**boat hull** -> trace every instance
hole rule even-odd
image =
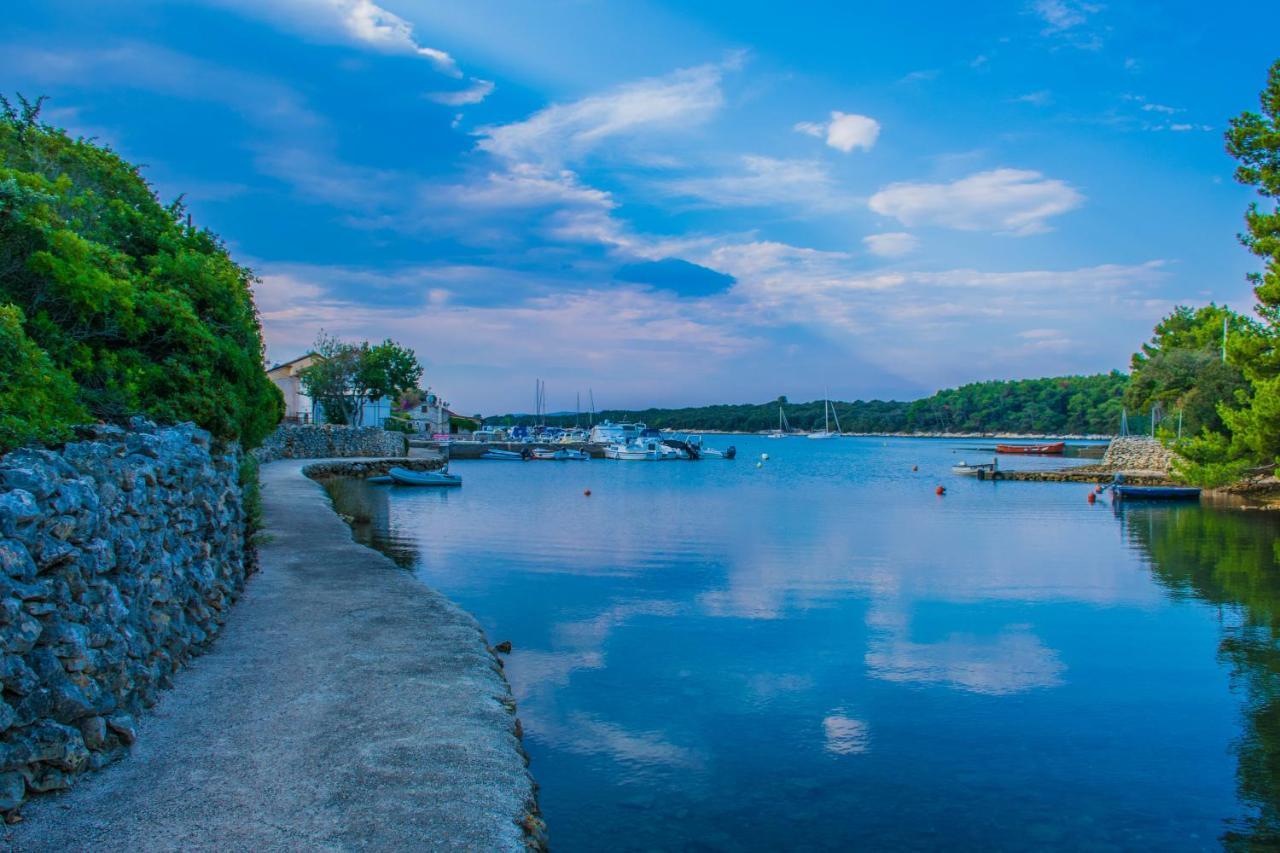
[[[393,467],[388,471],[388,475],[396,485],[435,487],[450,487],[461,486],[462,482],[461,476],[434,471],[424,472],[416,472],[401,468]]]
[[[1022,445],[996,444],[996,453],[1007,454],[1052,455],[1062,454],[1065,449],[1065,441],[1036,445]]]
[[[1155,486],[1117,485],[1112,487],[1117,498],[1127,500],[1197,500],[1202,490],[1192,487]]]

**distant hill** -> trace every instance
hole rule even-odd
[[[1118,431],[1128,375],[1115,371],[1107,374],[980,382],[938,392],[929,397],[913,401],[832,401],[844,432],[874,433],[911,432],[1011,432],[1076,434],[1091,433],[1110,434]],[[762,403],[665,409],[609,410],[596,413],[596,420],[641,421],[652,427],[714,431],[767,431],[777,427],[780,402],[793,429],[809,431],[823,427],[823,400],[793,403],[783,398]],[[532,423],[531,415],[513,415],[485,418],[488,424]],[[570,414],[564,417],[546,416],[547,424],[572,425],[575,418]]]

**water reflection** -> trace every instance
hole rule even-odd
[[[955,446],[944,442],[876,442],[758,442],[773,457],[767,465],[457,465],[468,486],[448,494],[361,485],[331,490],[342,511],[361,517],[356,537],[385,551],[476,615],[492,637],[516,643],[506,666],[558,849],[849,847],[1109,848],[1216,846],[1226,821],[1235,844],[1265,843],[1275,822],[1274,703],[1275,522],[1238,516],[1219,531],[1207,509],[1126,507],[1117,519],[1105,505],[1087,505],[1084,488],[949,479]],[[949,484],[945,500],[932,493],[936,481]]]
[[[1126,534],[1150,559],[1156,578],[1176,596],[1193,596],[1221,607],[1221,640],[1218,657],[1230,667],[1234,687],[1245,694],[1245,729],[1236,742],[1240,797],[1257,811],[1251,817],[1233,824],[1223,839],[1229,844],[1247,847],[1280,847],[1280,635],[1280,543],[1275,518],[1270,514],[1180,506],[1133,506],[1121,510]]]

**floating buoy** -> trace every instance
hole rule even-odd
[[[944,486],[940,485],[936,487],[935,493],[940,496],[945,494],[946,490]]]
[[[757,462],[756,464],[756,468],[759,469],[763,468],[763,463],[761,462]]]
[[[1087,497],[1088,504],[1094,504],[1097,499],[1097,492],[1090,492]]]
[[[918,472],[918,465],[913,465],[912,470],[914,472]]]
[[[591,496],[592,493],[590,489],[586,489],[583,494],[585,495],[583,496]]]
[[[1095,490],[1095,494],[1101,494],[1104,490],[1104,486],[1100,484],[1096,486]]]
[[[766,461],[770,458],[769,457],[768,453],[762,453],[760,457],[762,461]]]

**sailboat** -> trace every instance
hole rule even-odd
[[[807,438],[812,439],[831,439],[841,437],[839,421],[834,409],[829,400],[829,394],[824,397],[824,430],[809,433]],[[830,419],[832,415],[835,419],[836,427],[836,432],[830,432]]]
[[[786,437],[789,431],[789,424],[785,416],[781,403],[779,406],[779,424],[777,429],[768,434],[767,438],[774,439],[781,439]]]

